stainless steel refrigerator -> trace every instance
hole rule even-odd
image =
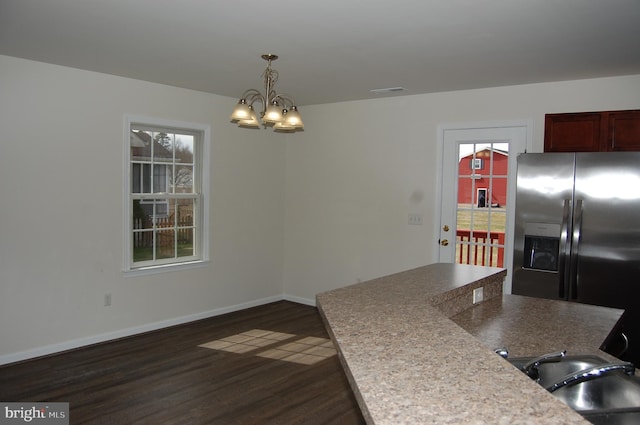
[[[640,334],[640,322],[634,318],[640,313],[640,152],[609,152],[605,153],[561,153],[521,154],[518,158],[516,213],[514,244],[512,292],[517,294],[627,309],[624,334]]]

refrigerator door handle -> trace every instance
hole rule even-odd
[[[574,222],[571,241],[570,268],[570,278],[569,282],[570,288],[570,299],[576,300],[578,297],[578,282],[577,276],[578,264],[579,248],[581,236],[581,232],[583,212],[583,200],[577,200],[574,215]]]
[[[567,282],[569,282],[569,269],[567,266],[567,261],[569,258],[570,252],[569,231],[569,226],[572,203],[571,199],[564,199],[563,212],[560,239],[558,268],[559,282],[559,298],[565,299],[567,291]]]

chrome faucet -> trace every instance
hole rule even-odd
[[[494,352],[503,358],[506,359],[508,358],[508,353],[509,355],[508,349],[505,347],[502,347],[494,349]]]
[[[566,386],[572,385],[602,377],[617,371],[623,371],[625,374],[630,376],[635,374],[635,364],[623,362],[624,363],[613,363],[605,364],[581,370],[565,376],[561,378],[555,383],[545,388],[550,392],[553,392]]]
[[[566,350],[556,352],[548,353],[535,358],[530,361],[522,366],[521,370],[528,376],[533,379],[538,379],[539,376],[538,371],[538,366],[543,363],[560,362],[566,354]]]

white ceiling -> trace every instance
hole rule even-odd
[[[261,75],[266,65],[259,55],[273,52],[281,57],[272,65],[280,74],[277,90],[291,94],[300,105],[305,105],[380,97],[369,90],[401,86],[408,89],[400,95],[621,75],[640,74],[640,0],[236,0],[0,0],[0,54],[35,60],[236,97],[249,87],[261,88]]]

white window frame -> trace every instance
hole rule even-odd
[[[133,115],[125,115],[124,119],[123,192],[123,272],[128,275],[149,274],[190,268],[202,266],[209,262],[209,216],[210,192],[209,188],[210,172],[210,144],[211,130],[209,125]],[[194,139],[194,187],[197,194],[194,213],[194,223],[196,230],[194,245],[195,256],[176,261],[158,260],[154,262],[133,263],[133,228],[132,211],[133,197],[132,190],[130,133],[132,128],[146,127],[155,131],[197,133],[201,136]],[[148,198],[154,198],[151,193]]]

